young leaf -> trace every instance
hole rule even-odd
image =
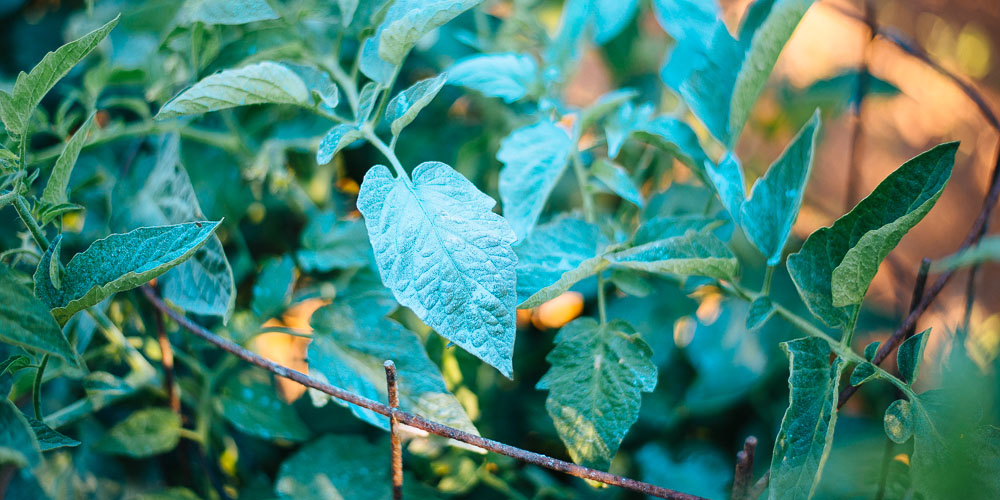
[[[149,408],[136,411],[124,420],[110,429],[105,437],[95,445],[98,450],[107,454],[123,455],[134,458],[144,458],[168,452],[176,447],[180,437],[181,420],[178,414],[167,408]]]
[[[810,235],[799,252],[789,256],[786,264],[790,275],[804,301],[812,313],[832,327],[846,325],[863,297],[881,261],[899,241],[903,235],[926,215],[939,197],[950,176],[958,143],[946,143],[938,146],[908,161],[891,174],[849,213],[841,217],[830,227],[821,228]]]
[[[0,265],[0,340],[10,344],[55,355],[72,364],[78,364],[77,354],[64,335],[50,312],[48,306],[34,296],[29,288],[18,282],[6,266]]]
[[[311,435],[311,431],[299,417],[295,409],[278,397],[267,373],[250,368],[235,376],[228,377],[220,389],[217,407],[223,417],[238,430],[249,435],[266,440],[279,439],[296,442],[306,441]]]
[[[585,264],[589,262],[596,265],[608,266],[604,258],[597,258],[600,235],[597,227],[577,217],[563,217],[541,225],[525,240],[515,248],[518,258],[516,270],[517,278],[517,300],[521,308],[533,307],[564,292],[574,283],[597,272],[590,266]]]
[[[159,120],[168,119],[186,115],[193,115],[241,106],[266,103],[289,104],[303,105],[308,103],[310,94],[303,80],[292,70],[280,64],[265,61],[237,69],[231,69],[206,77],[169,101],[160,109],[155,118]]]
[[[899,347],[897,353],[897,367],[902,379],[908,384],[912,384],[916,380],[925,348],[930,334],[930,329],[912,336],[904,341]]]
[[[431,102],[441,89],[445,83],[447,75],[442,74],[438,76],[420,81],[395,96],[388,104],[385,114],[386,120],[390,122],[393,135],[398,136],[402,130],[414,120],[423,108]]]
[[[347,298],[317,311],[312,318],[311,323],[316,332],[309,347],[310,372],[322,376],[333,385],[378,401],[386,400],[387,396],[383,362],[391,359],[397,368],[400,408],[435,421],[478,435],[477,431],[460,403],[448,390],[438,368],[428,357],[419,337],[398,323],[385,317],[386,309],[378,304],[379,294],[366,294]],[[389,421],[385,416],[342,402],[359,418],[385,430],[389,430]]]
[[[12,465],[16,468],[31,468],[38,464],[41,458],[39,446],[25,417],[9,399],[3,396],[0,400],[0,466]]]
[[[740,223],[748,238],[766,257],[768,266],[775,266],[780,263],[782,252],[793,224],[799,212],[812,165],[814,148],[820,122],[818,109],[811,119],[782,154],[770,167],[764,176],[755,182],[749,197],[742,205],[740,219]]]
[[[493,366],[510,378],[512,371],[512,355],[515,331],[515,272],[516,256],[511,247],[516,237],[505,219],[492,212],[495,202],[448,165],[438,162],[425,162],[413,170],[412,179],[394,178],[386,166],[376,166],[366,173],[356,205],[364,217],[382,280],[401,304],[411,309],[426,323],[446,338]]]
[[[581,130],[585,130],[602,118],[614,111],[620,110],[623,106],[627,104],[639,94],[636,90],[628,88],[623,88],[610,91],[600,96],[590,105],[580,111],[578,117]]]
[[[774,448],[770,470],[769,498],[810,498],[814,495],[831,448],[837,415],[838,385],[844,363],[838,358],[831,364],[829,347],[824,340],[812,337],[781,343],[789,358],[790,367],[789,384],[789,406],[784,415]]]
[[[40,199],[41,205],[46,208],[41,209],[41,218],[43,223],[49,222],[52,218],[50,210],[68,203],[67,190],[71,173],[80,152],[85,143],[94,121],[95,113],[90,116],[79,128],[66,144],[61,154],[57,159]]]
[[[913,434],[914,422],[912,405],[909,401],[903,400],[896,400],[887,407],[884,417],[884,426],[885,432],[889,439],[898,444],[904,444]]]
[[[301,236],[302,249],[296,253],[298,265],[306,272],[327,272],[339,269],[350,269],[367,265],[371,258],[372,250],[367,238],[367,232],[363,220],[339,220],[334,213],[324,213],[310,219]]]
[[[95,241],[87,250],[74,256],[66,266],[60,289],[55,287],[48,272],[51,262],[58,261],[61,244],[61,235],[56,239],[44,255],[35,274],[35,294],[52,309],[52,314],[62,325],[76,312],[96,304],[108,296],[137,287],[157,277],[191,257],[213,234],[219,223],[206,221],[166,226],[144,227],[122,234],[113,234],[103,239]]]
[[[322,165],[328,164],[340,150],[358,140],[362,138],[363,134],[356,124],[338,124],[331,129],[323,139],[317,151],[316,160],[317,164]]]
[[[519,241],[523,241],[531,232],[538,220],[548,198],[566,167],[573,147],[571,139],[565,130],[548,121],[541,121],[536,124],[517,129],[502,141],[497,157],[504,165],[500,173],[499,188],[505,218],[509,221]]]
[[[704,169],[708,157],[701,146],[697,136],[688,124],[671,117],[663,116],[644,123],[638,123],[634,133],[642,139],[670,152],[700,175]],[[638,113],[643,112],[641,108]]]
[[[336,107],[339,102],[339,92],[338,88],[328,73],[315,67],[311,66],[289,63],[285,62],[283,65],[297,74],[312,94],[320,100],[316,103],[321,103],[331,109]]]
[[[645,203],[638,187],[624,168],[605,160],[599,160],[593,164],[590,170],[591,174],[609,188],[616,194],[623,199],[632,203],[641,208]]]
[[[176,20],[178,25],[186,26],[199,22],[209,25],[240,25],[258,21],[279,19],[278,15],[265,0],[241,0],[237,2],[229,0],[186,0],[179,10]]]
[[[638,417],[642,392],[652,392],[656,385],[657,369],[651,360],[652,350],[631,326],[619,319],[601,326],[593,318],[579,318],[563,327],[555,338],[556,346],[545,358],[553,366],[539,381],[536,388],[549,391],[545,406],[574,462],[602,470],[607,469],[627,431]]]
[[[746,319],[746,327],[748,331],[758,328],[764,324],[775,312],[775,308],[770,298],[766,296],[759,296],[750,303]]]
[[[848,382],[853,386],[858,386],[864,383],[879,377],[874,365],[871,363],[866,362],[858,365],[853,369]]]
[[[870,362],[873,361],[876,354],[880,345],[880,341],[873,341],[866,346],[864,350],[864,358]]]
[[[626,102],[618,109],[617,113],[611,115],[605,124],[605,134],[608,146],[608,157],[614,159],[618,156],[629,135],[644,128],[649,123],[655,109],[651,102],[636,106],[631,102]]]
[[[47,53],[39,63],[28,73],[20,72],[10,95],[0,90],[0,116],[8,132],[15,135],[21,135],[26,132],[29,120],[36,107],[52,87],[95,48],[119,22],[117,16],[110,22],[74,41],[62,46],[55,51]]]
[[[534,58],[530,55],[513,53],[504,53],[500,54],[486,54],[470,56],[455,62],[447,71],[448,84],[462,86],[479,92],[487,96],[501,98],[508,103],[515,102],[529,93],[537,78],[538,69]]]
[[[664,239],[607,255],[607,259],[614,264],[647,272],[705,276],[720,279],[730,279],[735,276],[738,270],[738,261],[726,245],[711,233],[689,230],[685,235]]]
[[[359,94],[358,103],[355,120],[359,127],[369,120],[376,104],[377,99],[380,94],[380,87],[374,82],[368,82],[361,90]]]
[[[741,220],[742,207],[746,197],[745,192],[745,179],[740,162],[734,154],[727,154],[718,165],[714,165],[709,162],[704,163],[706,174],[724,206],[734,221],[740,224]]]
[[[366,40],[362,47],[360,69],[369,78],[382,85],[387,85],[394,72],[418,40],[431,31],[445,24],[467,10],[482,2],[482,0],[398,0],[391,4],[387,10],[383,20],[372,37]]]
[[[66,436],[54,430],[44,423],[31,417],[25,416],[25,418],[31,427],[41,452],[67,447],[74,447],[79,446],[81,442]]]
[[[31,367],[31,360],[27,356],[21,355],[14,355],[9,357],[0,363],[0,376],[7,374],[13,375],[19,371]]]
[[[287,305],[290,299],[295,278],[295,265],[290,256],[286,255],[280,258],[273,259],[266,263],[260,271],[253,289],[253,298],[251,304],[251,308],[255,315],[262,319],[268,319],[281,312]]]
[[[182,309],[195,314],[220,316],[226,323],[233,312],[236,296],[235,283],[231,267],[218,236],[213,234],[193,256],[159,278],[159,288],[163,297]],[[161,139],[158,154],[158,158],[151,172],[147,174],[143,187],[130,198],[127,212],[128,222],[125,227],[166,225],[205,220],[193,186],[185,168],[180,162],[178,134],[170,134]]]

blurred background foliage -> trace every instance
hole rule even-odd
[[[858,1],[822,0],[811,9],[786,48],[737,148],[751,179],[763,171],[817,106],[823,109],[824,125],[806,201],[793,233],[799,240],[844,213],[858,200],[846,200],[854,82],[865,50],[873,79],[862,111],[858,192],[863,196],[900,163],[939,142],[962,140],[954,177],[934,211],[892,253],[873,284],[854,343],[856,350],[891,333],[907,308],[919,260],[952,254],[978,211],[999,140],[971,102],[950,81],[881,38],[867,47],[866,27],[830,6],[860,13]],[[388,437],[336,405],[315,407],[303,387],[240,364],[168,323],[176,355],[184,424],[203,445],[182,434],[152,458],[135,458],[115,440],[115,426],[136,410],[165,406],[163,391],[147,386],[136,396],[72,420],[62,430],[83,444],[51,452],[35,479],[14,477],[6,496],[13,499],[323,498],[323,480],[358,498],[388,498]],[[240,26],[211,26],[197,36],[172,21],[182,3],[176,0],[0,0],[0,88],[9,89],[18,71],[27,70],[46,53],[122,12],[122,21],[93,58],[70,74],[43,103],[44,126],[32,137],[37,161],[50,160],[92,108],[106,143],[84,151],[73,173],[70,199],[88,209],[64,217],[65,245],[77,249],[119,227],[116,215],[155,160],[156,142],[136,133],[157,134],[149,116],[176,92],[211,72],[262,60],[298,60],[309,52],[351,60],[357,47],[345,42],[340,55],[331,53],[338,35],[332,3],[320,0],[271,1],[283,19]],[[307,339],[287,332],[310,332],[309,317],[351,277],[323,266],[324,252],[350,251],[329,231],[330,217],[357,217],[353,204],[363,172],[383,159],[369,145],[351,148],[326,167],[315,165],[314,150],[329,122],[282,106],[257,106],[206,115],[182,135],[182,158],[207,218],[226,220],[219,232],[238,286],[237,313],[228,325],[213,326],[275,361],[305,371]],[[748,333],[744,323],[746,305],[706,289],[649,276],[645,281],[615,284],[631,293],[610,298],[609,316],[627,319],[652,346],[660,374],[656,392],[644,395],[640,418],[627,437],[610,470],[708,498],[727,498],[735,454],[748,434],[761,439],[755,475],[765,472],[773,439],[787,402],[787,361],[777,344],[796,334],[779,319]],[[483,436],[564,459],[567,455],[545,410],[545,393],[535,389],[557,328],[579,315],[593,313],[596,286],[592,279],[533,311],[520,311],[513,382],[435,335],[403,308],[395,316],[417,334]],[[952,388],[954,410],[979,405],[989,422],[998,422],[997,350],[1000,345],[1000,267],[989,265],[981,271],[970,319],[965,321],[965,285],[960,278],[947,288],[917,328],[934,327],[918,388]],[[634,498],[620,489],[603,489],[501,456],[478,454],[417,436],[407,446],[408,498]],[[943,66],[974,81],[994,109],[1000,108],[1000,4],[992,0],[881,0],[873,2],[878,24],[896,28],[918,41]],[[498,163],[494,154],[516,119],[505,104],[448,86],[406,132],[396,151],[405,165],[433,159],[447,162],[496,199]],[[434,32],[408,60],[396,86],[403,89],[473,52],[477,30],[499,30],[504,48],[537,52],[559,23],[560,1],[496,0]],[[581,67],[567,89],[566,102],[584,107],[612,88],[631,86],[669,111],[679,105],[656,74],[672,44],[644,3],[639,15],[618,37],[582,53]],[[886,444],[880,412],[895,396],[889,385],[867,384],[843,411],[819,498],[872,498]],[[158,365],[161,356],[145,302],[123,296],[109,305],[104,324],[82,314],[73,321],[79,348],[106,372],[123,377],[140,357]],[[709,193],[668,153],[656,152],[642,190],[648,199],[643,215],[701,212]],[[287,287],[263,333],[252,320],[254,286]],[[45,414],[63,411],[82,395],[77,384],[55,379],[45,387]],[[743,279],[757,283],[765,272],[757,252],[737,234],[733,245],[743,263]],[[24,236],[12,208],[0,210],[0,242],[15,249]],[[30,369],[0,380],[16,402],[30,396]],[[553,212],[579,205],[575,185],[563,181],[549,202]],[[785,304],[801,304],[784,271],[775,280],[772,295]],[[892,479],[905,478],[908,449],[903,444],[891,458]],[[119,379],[89,382],[87,393],[95,397],[121,390]],[[749,0],[723,1],[727,23],[736,25]],[[646,150],[631,142],[622,153],[625,165],[637,163]],[[313,267],[289,270],[283,262],[311,253]],[[956,481],[955,497],[975,497],[974,481]],[[618,198],[600,195],[598,202],[613,213]],[[967,479],[974,469],[941,472]],[[113,344],[109,330],[125,337],[124,345]],[[890,492],[905,492],[906,484],[890,484]],[[193,61],[191,39],[201,41]]]

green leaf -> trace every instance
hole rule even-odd
[[[74,41],[62,46],[53,52],[48,52],[38,64],[28,73],[21,72],[17,78],[11,94],[0,91],[0,116],[8,132],[15,135],[21,135],[27,132],[29,121],[35,109],[42,99],[53,87],[62,78],[78,63],[86,57],[108,34],[118,23],[119,17],[115,16],[110,22]]]
[[[382,85],[388,85],[396,69],[419,39],[431,31],[445,24],[467,10],[482,2],[482,0],[397,0],[389,6],[381,23],[373,36],[365,41],[362,47],[360,69],[370,79]]]
[[[447,69],[447,83],[460,86],[477,91],[487,96],[502,98],[507,104],[521,99],[530,92],[536,82],[538,70],[536,60],[531,55],[513,53],[475,55],[458,60]]]
[[[113,234],[103,239],[95,241],[88,249],[74,256],[66,266],[60,289],[55,286],[48,272],[51,262],[59,262],[59,252],[61,245],[61,236],[57,237],[43,257],[35,274],[35,294],[52,309],[52,314],[62,325],[75,313],[98,303],[108,296],[137,287],[157,277],[190,258],[214,233],[220,222],[205,221],[166,226],[144,227],[122,234]]]
[[[19,371],[31,367],[31,360],[27,356],[21,355],[12,355],[0,363],[0,376],[10,373],[12,376]]]
[[[903,400],[897,400],[892,402],[887,409],[884,416],[884,426],[885,432],[889,439],[898,444],[903,444],[913,435],[914,427],[914,419],[912,406],[909,401]]]
[[[864,383],[879,377],[875,367],[876,366],[869,362],[865,362],[858,365],[854,368],[850,376],[849,381],[850,385],[854,386],[858,386]]]
[[[41,457],[39,446],[26,418],[11,401],[4,397],[0,397],[0,466],[7,465],[12,465],[16,468],[31,468],[40,462]]]
[[[645,203],[638,187],[624,168],[605,160],[599,160],[594,163],[590,170],[591,174],[610,189],[621,198],[632,203],[641,208]]]
[[[40,209],[42,223],[46,224],[53,218],[48,210],[68,203],[67,192],[70,176],[79,154],[86,141],[93,124],[96,113],[90,116],[70,139],[57,159],[40,199],[43,208]]]
[[[151,493],[145,493],[138,496],[135,500],[201,500],[197,495],[186,488],[182,487],[174,487]]]
[[[607,470],[625,434],[638,417],[642,392],[652,392],[656,385],[657,369],[651,360],[652,350],[631,326],[618,319],[602,326],[592,318],[579,318],[563,327],[555,338],[556,346],[545,358],[553,366],[539,381],[536,388],[549,391],[545,406],[574,462],[590,467]]]
[[[938,199],[950,176],[958,143],[948,143],[936,147],[908,161],[891,174],[849,213],[840,218],[830,227],[821,228],[810,235],[799,252],[789,256],[786,264],[790,275],[804,301],[812,313],[832,327],[848,325],[881,261],[909,229],[922,219]]]
[[[324,137],[317,151],[316,160],[317,164],[322,165],[330,163],[338,152],[349,145],[362,138],[364,135],[356,124],[338,124],[331,129]]]
[[[685,235],[652,242],[608,255],[607,259],[614,264],[647,272],[705,276],[720,279],[732,279],[738,271],[738,261],[726,245],[711,233],[689,230]]]
[[[684,235],[690,230],[701,232],[713,230],[724,223],[724,219],[716,217],[708,217],[700,215],[678,215],[656,216],[640,223],[632,239],[633,245],[641,245],[655,241]]]
[[[566,131],[549,121],[544,121],[517,129],[502,141],[496,157],[505,165],[500,173],[499,188],[505,218],[509,221],[519,241],[523,241],[535,226],[548,198],[566,167],[574,145]]]
[[[605,134],[607,142],[609,158],[617,158],[629,135],[648,126],[655,109],[651,102],[637,106],[630,102],[624,102],[615,114],[611,115],[605,124]],[[658,130],[654,127],[649,127],[653,130]],[[663,135],[669,136],[669,132]]]
[[[745,179],[739,159],[734,154],[727,154],[718,165],[714,165],[709,162],[705,163],[706,175],[714,188],[724,206],[734,221],[740,224],[741,220],[742,207],[746,199],[745,188]]]
[[[79,446],[81,442],[66,436],[56,431],[48,426],[44,423],[31,417],[25,416],[25,418],[29,424],[34,434],[41,451],[47,451],[67,447],[74,447]]]
[[[307,88],[319,101],[313,101],[317,104],[321,103],[331,109],[336,107],[339,103],[339,92],[338,88],[327,72],[311,66],[289,63],[285,62],[283,65],[294,72],[300,77]]]
[[[521,308],[534,307],[568,290],[573,284],[607,266],[607,261],[597,256],[600,237],[597,227],[577,217],[561,217],[540,226],[525,240],[515,248],[518,259],[516,268],[517,278],[517,299]]]
[[[376,444],[371,443],[361,436],[327,434],[303,446],[281,464],[273,489],[280,499],[299,500],[340,500],[349,499],[392,500],[391,482],[387,480],[390,468],[390,454],[385,452],[389,445],[387,441]],[[403,498],[410,500],[427,500],[440,497],[438,493],[423,486],[416,479],[407,477],[403,483]]]
[[[357,268],[367,265],[371,261],[372,251],[367,238],[367,232],[363,220],[339,220],[335,213],[323,213],[311,218],[301,236],[302,249],[296,253],[298,265],[306,272],[328,272],[333,270]]]
[[[899,347],[897,353],[897,367],[902,379],[908,384],[912,384],[917,378],[924,351],[930,334],[929,327],[927,330],[912,336],[904,341]]]
[[[495,202],[447,164],[426,161],[413,170],[412,179],[394,178],[386,166],[375,166],[366,173],[356,205],[364,217],[382,280],[401,304],[409,308],[429,326],[446,338],[511,377],[512,355],[515,331],[515,272],[516,256],[511,246],[515,240],[514,233],[505,219],[492,212]]]
[[[392,360],[397,368],[400,406],[405,411],[478,435],[477,431],[460,403],[448,390],[437,366],[428,358],[420,338],[414,333],[384,315],[393,308],[380,306],[381,294],[375,293],[349,297],[319,310],[313,315],[311,323],[316,332],[309,346],[310,373],[320,375],[333,385],[377,401],[387,401],[384,361]],[[373,412],[337,400],[361,419],[385,430],[389,429],[389,419]]]
[[[341,13],[341,22],[342,26],[347,27],[351,26],[352,21],[359,4],[359,0],[336,0]]]
[[[123,421],[112,427],[101,441],[96,444],[96,448],[104,453],[127,456],[134,458],[145,458],[168,452],[176,447],[180,439],[181,421],[179,414],[165,408],[146,408],[134,412]]]
[[[10,270],[4,265],[0,265],[0,340],[10,344],[55,355],[72,364],[79,364],[77,354],[62,332],[61,328],[49,311],[49,307],[33,295],[30,289],[17,281]],[[7,369],[11,369],[14,365],[8,365]]]
[[[260,319],[268,319],[283,311],[290,301],[295,278],[295,266],[293,261],[287,254],[280,258],[272,259],[265,263],[258,276],[253,288],[253,297],[251,303],[251,309]]]
[[[870,362],[873,361],[876,354],[880,346],[880,341],[873,341],[866,346],[864,350],[864,358]]]
[[[311,436],[311,432],[302,421],[294,408],[280,399],[271,383],[268,373],[254,369],[248,369],[235,376],[228,377],[220,389],[216,405],[217,409],[222,416],[238,430],[249,435],[267,440],[274,440],[278,439],[296,442],[305,441]]]
[[[393,135],[398,136],[402,130],[414,120],[422,109],[432,101],[444,85],[447,77],[444,73],[433,78],[429,78],[416,83],[394,97],[389,102],[385,114],[386,120],[390,122]]]
[[[585,130],[604,117],[609,114],[620,110],[633,99],[640,94],[636,90],[628,88],[623,88],[610,91],[600,96],[590,105],[580,111],[578,117],[581,130]]]
[[[773,303],[769,297],[765,296],[759,296],[752,301],[749,307],[746,319],[746,327],[748,331],[753,330],[758,328],[768,321],[775,313],[775,308]]]
[[[680,160],[700,175],[708,158],[701,145],[693,129],[687,124],[677,119],[665,115],[644,123],[640,122],[634,132],[640,138],[676,155]],[[639,121],[642,116],[635,118]],[[641,108],[636,112],[643,112]]]
[[[939,260],[934,261],[931,268],[931,272],[942,272],[980,264],[988,262],[994,262],[1000,260],[1000,236],[988,236],[981,239],[976,245]]]
[[[219,316],[226,323],[231,316],[235,306],[236,292],[232,270],[222,244],[217,235],[213,234],[193,256],[159,278],[159,288],[163,297],[182,309],[195,314]],[[180,162],[178,134],[169,134],[160,141],[157,161],[141,189],[129,198],[127,214],[129,223],[126,227],[178,224],[206,219],[186,170]]]
[[[378,84],[374,82],[368,82],[361,90],[359,94],[358,103],[355,120],[359,127],[370,119],[380,93],[380,88]]]
[[[209,25],[240,25],[258,21],[279,19],[278,15],[265,0],[241,0],[237,2],[230,0],[186,0],[179,10],[176,21],[178,25],[189,25],[199,22]]]
[[[208,76],[170,100],[162,107],[154,118],[160,120],[168,119],[187,115],[193,115],[241,106],[268,103],[306,105],[309,101],[310,93],[302,79],[292,70],[280,64],[266,61],[239,68],[227,70]]]
[[[770,470],[769,499],[810,498],[814,495],[831,448],[837,415],[838,385],[844,363],[838,358],[831,364],[829,347],[823,339],[811,337],[781,343],[782,348],[788,353],[790,366],[789,385],[789,406],[784,415],[774,448]]]
[[[813,162],[813,153],[820,123],[820,117],[818,109],[811,119],[792,141],[783,153],[770,167],[764,176],[755,182],[748,199],[741,206],[740,223],[748,238],[766,257],[768,266],[775,266],[780,263],[784,247],[800,209]]]
[[[652,4],[654,14],[661,27],[677,41],[686,40],[707,42],[711,38],[718,20],[721,16],[717,3],[713,0],[654,0]]]

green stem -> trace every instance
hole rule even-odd
[[[41,407],[41,387],[45,370],[49,360],[49,354],[44,354],[36,371],[36,372],[33,384],[33,403],[35,418],[40,421],[43,419]]]
[[[760,294],[763,296],[769,296],[774,272],[775,270],[775,266],[768,265],[766,269],[765,275]]]
[[[144,121],[123,126],[116,130],[93,137],[83,148],[87,149],[121,139],[140,136],[154,135],[164,133],[178,132],[183,138],[192,140],[216,147],[232,153],[238,153],[240,149],[239,141],[235,138],[226,133],[217,132],[191,127],[185,127],[179,124],[160,124],[150,121]],[[56,145],[33,155],[32,161],[41,163],[56,159],[62,153],[63,145]]]
[[[49,242],[42,229],[32,215],[23,196],[18,195],[14,200],[14,207],[19,217],[28,229],[36,243],[44,254],[49,249]]]
[[[585,218],[587,222],[593,223],[595,219],[595,210],[592,195],[587,186],[587,174],[582,164],[579,153],[575,148],[576,138],[574,138],[574,150],[571,156],[572,163],[575,174],[577,177],[582,200]]]
[[[603,272],[599,271],[597,274],[597,287],[598,309],[600,322],[603,326],[607,322],[606,311],[605,284],[603,276]]]
[[[355,79],[345,73],[337,62],[327,67],[334,79],[340,86],[344,92],[351,110],[356,114],[359,102],[359,96],[356,87]]]
[[[362,131],[366,139],[374,146],[390,161],[398,176],[407,182],[410,182],[407,174],[393,150],[380,139],[371,129],[372,128],[366,126]]]
[[[397,66],[394,71],[387,85],[384,90],[384,93],[380,96],[380,100],[375,113],[369,118],[369,122],[373,130],[380,120],[391,97],[391,93],[394,86],[395,82],[398,77],[401,67]]]
[[[17,192],[12,190],[6,193],[0,194],[0,208],[4,207],[8,204],[13,203],[17,196],[18,196]]]

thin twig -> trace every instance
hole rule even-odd
[[[731,496],[732,500],[746,500],[752,480],[754,456],[758,441],[755,436],[750,436],[745,439],[744,448],[737,455],[737,462],[735,468],[733,487]]]
[[[628,489],[659,498],[679,500],[706,500],[701,497],[672,490],[610,473],[589,468],[525,450],[450,427],[346,391],[264,358],[231,341],[212,333],[166,305],[149,286],[143,286],[141,290],[155,307],[169,316],[181,326],[197,336],[247,362],[264,369],[278,376],[286,378],[344,401],[396,420],[401,423],[437,435],[463,442],[483,449],[515,458],[522,461],[574,476]]]
[[[850,143],[850,150],[844,206],[846,211],[854,206],[858,196],[859,186],[861,150],[860,146],[863,133],[863,109],[865,97],[868,91],[870,77],[868,63],[870,47],[878,30],[875,20],[874,8],[871,0],[862,0],[864,11],[864,21],[868,28],[868,32],[865,37],[857,73],[857,77],[851,109],[852,120],[853,124]]]
[[[174,362],[173,351],[168,338],[165,328],[162,313],[157,310],[154,314],[154,319],[157,332],[157,337],[161,352],[161,361],[164,372],[164,388],[167,394],[170,408],[176,413],[180,415],[181,409],[181,405],[179,396],[174,386]]]
[[[403,495],[402,491],[403,481],[401,440],[399,434],[399,424],[395,417],[390,417],[391,449],[391,468],[392,490],[394,500],[402,500]],[[384,364],[386,375],[388,397],[388,401],[391,408],[397,409],[399,405],[396,368],[392,360],[387,360]]]

